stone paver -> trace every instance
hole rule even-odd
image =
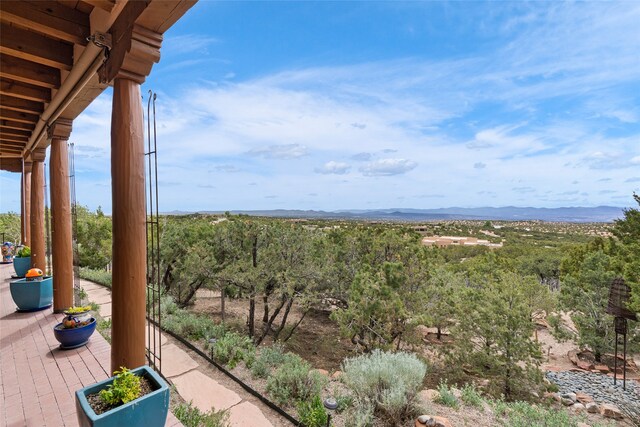
[[[109,302],[100,305],[100,309],[99,311],[100,315],[104,320],[108,320],[111,318],[112,314],[112,306],[111,302]]]
[[[0,427],[29,426],[77,426],[74,391],[109,377],[110,346],[98,332],[94,334],[87,345],[73,350],[60,350],[51,329],[59,322],[61,315],[53,314],[51,308],[36,312],[26,313],[18,313],[11,297],[9,287],[10,277],[13,272],[13,265],[0,265]],[[172,427],[182,424],[170,413],[166,425]]]
[[[213,379],[199,371],[194,370],[171,379],[179,393],[186,401],[190,401],[202,411],[209,411],[212,407],[216,410],[228,409],[242,401],[241,397],[233,391],[226,388]]]
[[[258,407],[249,402],[245,402],[235,406],[230,409],[230,416],[229,420],[232,427],[272,427],[272,423],[268,421]]]
[[[84,289],[87,293],[89,302],[94,302],[100,305],[110,303],[111,301],[111,292],[107,289],[104,288],[100,289],[94,289],[90,290]]]
[[[175,345],[170,343],[162,346],[162,372],[165,377],[170,378],[183,374],[198,367],[198,363],[194,360],[184,351]]]

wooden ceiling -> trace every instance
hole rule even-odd
[[[22,157],[27,143],[39,119],[66,75],[73,68],[76,46],[87,46],[90,30],[90,15],[95,6],[110,11],[114,6],[116,1],[71,1],[67,0],[49,1],[4,1],[0,1],[0,157]]]
[[[0,0],[0,169],[14,171],[23,158],[27,160],[34,140],[34,130],[48,124],[46,111],[51,102],[55,108],[63,96],[56,94],[76,65],[80,56],[89,43],[88,38],[96,32],[108,33],[119,15],[134,0]],[[172,25],[194,4],[196,0],[146,0],[143,13],[133,20],[137,23],[161,34]],[[106,84],[100,84],[97,75],[74,99],[64,99],[64,110],[61,116],[72,120],[106,88]],[[49,142],[45,140],[38,148],[46,148]]]

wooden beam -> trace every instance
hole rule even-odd
[[[0,170],[3,170],[11,172],[16,172],[18,173],[22,171],[22,159],[18,156],[12,155],[9,158],[5,157],[0,157]]]
[[[83,2],[106,11],[110,13],[115,5],[115,1],[107,0],[82,0]]]
[[[4,108],[20,112],[41,114],[44,110],[44,104],[40,102],[37,102],[19,98],[3,95],[0,99],[0,103]]]
[[[11,142],[21,144],[26,144],[28,141],[28,137],[16,136],[7,135],[3,134],[0,134],[0,139],[1,139],[6,142]]]
[[[0,126],[0,135],[6,135],[21,136],[29,138],[31,134],[31,132],[26,130],[21,130],[9,128],[3,127],[5,126]]]
[[[20,149],[24,148],[24,144],[26,144],[22,141],[15,141],[8,137],[6,139],[4,135],[0,135],[0,141],[4,144],[8,146],[12,146],[22,148]]]
[[[24,113],[6,109],[4,108],[0,108],[0,119],[9,120],[30,125],[34,125],[38,119],[38,115]]]
[[[77,44],[86,45],[90,32],[89,15],[78,10],[66,7],[54,1],[39,0],[41,1],[0,1],[0,8],[3,21],[7,21],[46,35],[55,38]]]
[[[8,128],[12,129],[25,130],[31,132],[35,128],[35,124],[24,123],[13,121],[12,120],[0,119],[0,126],[3,128]]]
[[[20,148],[21,147],[10,146],[6,141],[2,140],[0,140],[0,150],[1,152],[12,153],[21,153],[24,147]]]
[[[0,55],[0,76],[10,79],[47,88],[59,88],[61,81],[60,70],[55,68],[14,57],[7,55]],[[6,2],[0,2],[1,5]]]
[[[66,42],[58,41],[44,36],[34,32],[25,30],[2,22],[0,25],[0,53],[5,54],[53,67],[67,70],[71,70],[73,63],[73,45]]]
[[[8,79],[0,78],[0,95],[8,95],[23,99],[39,102],[49,103],[51,100],[51,90],[49,89],[23,83]]]

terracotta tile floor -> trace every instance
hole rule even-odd
[[[9,289],[10,276],[14,273],[12,265],[0,265],[0,426],[14,427],[21,426],[77,426],[74,392],[78,389],[109,377],[110,346],[99,333],[95,332],[87,345],[78,349],[68,350],[60,350],[51,330],[60,320],[61,315],[53,313],[51,309],[30,313],[17,313]],[[181,426],[171,413],[165,426]]]

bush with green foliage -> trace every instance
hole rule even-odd
[[[494,407],[496,414],[505,417],[501,424],[506,427],[529,427],[534,426],[573,427],[577,427],[580,421],[578,418],[572,417],[566,410],[550,408],[545,408],[524,402],[519,402],[506,403],[503,401],[499,400],[494,402]]]
[[[284,350],[284,348],[281,344],[277,343],[269,347],[264,347],[260,350],[260,354],[256,359],[251,369],[253,376],[259,378],[266,378],[274,368],[284,363],[288,357]]]
[[[371,353],[344,360],[342,367],[343,375],[341,379],[354,395],[354,406],[350,411],[359,419],[367,419],[367,414],[375,412],[382,421],[392,424],[406,420],[416,415],[419,408],[417,394],[421,388],[426,371],[426,365],[413,354],[401,352],[393,353],[375,350]]]
[[[120,370],[114,372],[115,377],[112,383],[104,389],[100,391],[99,395],[102,401],[113,407],[127,403],[140,397],[141,389],[141,378],[133,373],[125,367],[121,367]]]
[[[216,411],[212,408],[209,412],[202,412],[190,402],[178,405],[172,412],[181,423],[186,427],[229,427],[229,414],[227,410]]]
[[[453,391],[449,386],[446,380],[440,382],[438,386],[438,394],[435,400],[436,403],[456,409],[459,407],[459,403],[458,398],[454,395]]]
[[[326,427],[328,419],[328,414],[319,395],[315,395],[308,401],[301,401],[298,405],[298,413],[300,422],[307,427]]]
[[[327,382],[327,378],[316,372],[311,372],[311,365],[296,354],[288,353],[285,360],[272,374],[267,381],[266,389],[268,394],[279,404],[283,405],[289,403],[293,400],[307,400],[315,395],[319,395]]]
[[[86,267],[81,267],[79,273],[81,278],[91,281],[110,288],[112,287],[112,275],[110,271],[99,269],[93,269]]]
[[[466,404],[477,408],[483,411],[483,404],[484,400],[480,394],[479,390],[471,383],[464,385],[461,391],[461,400]]]
[[[226,365],[232,370],[239,362],[244,361],[248,368],[250,369],[255,359],[255,347],[251,339],[233,332],[228,332],[216,340],[211,347],[212,357],[219,362]]]

